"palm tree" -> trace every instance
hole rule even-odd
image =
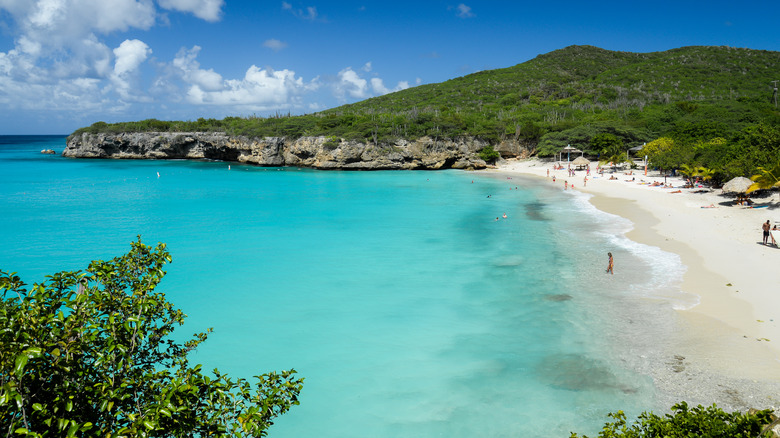
[[[780,187],[780,162],[779,162],[770,167],[759,167],[758,169],[760,173],[751,177],[754,182],[748,189],[746,193],[750,193],[756,190],[763,189],[770,189],[774,187]]]
[[[690,178],[690,177],[698,175],[697,174],[697,169],[692,166],[686,164],[682,164],[678,169],[678,172],[685,176]]]
[[[630,161],[626,159],[625,154],[621,153],[614,154],[610,156],[603,155],[600,161],[601,165],[612,163],[613,172],[619,164],[621,166],[625,163]]]
[[[716,172],[714,169],[707,168],[702,166],[698,166],[700,167],[696,167],[694,175],[700,177],[704,183],[712,180]]]

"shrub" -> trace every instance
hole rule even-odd
[[[598,438],[652,438],[656,437],[671,438],[687,438],[691,437],[704,438],[746,438],[769,437],[769,434],[761,434],[763,428],[772,422],[771,410],[757,411],[743,414],[739,412],[728,413],[719,408],[715,404],[706,408],[700,405],[689,410],[687,402],[680,402],[672,407],[673,414],[667,414],[663,417],[650,413],[645,412],[639,415],[638,421],[631,425],[627,424],[625,414],[621,411],[607,415],[614,420],[607,422],[599,434]],[[572,432],[570,438],[588,438]]]
[[[500,157],[500,153],[495,150],[492,145],[487,145],[481,149],[478,153],[479,157],[486,162],[491,163],[496,161]]]

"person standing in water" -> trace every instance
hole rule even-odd
[[[612,256],[611,252],[608,252],[608,258],[609,256],[608,263],[608,267],[606,270],[606,272],[611,274],[612,275],[614,274],[613,270],[614,264],[613,256]]]

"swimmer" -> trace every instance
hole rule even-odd
[[[159,179],[160,175],[159,172],[157,172],[157,176]]]
[[[507,214],[505,212],[503,215],[504,220],[505,219],[507,218]]]

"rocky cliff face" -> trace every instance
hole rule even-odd
[[[476,154],[486,143],[473,139],[465,139],[457,141],[437,140],[425,137],[412,141],[401,140],[391,145],[380,145],[322,137],[304,137],[294,140],[278,137],[254,138],[229,136],[223,133],[166,133],[81,134],[69,137],[62,156],[78,158],[152,159],[208,159],[255,164],[263,166],[293,166],[323,169],[345,169],[368,170],[391,169],[478,169],[486,167],[486,163]],[[500,149],[504,155],[519,155],[510,151],[520,147],[502,144]]]

